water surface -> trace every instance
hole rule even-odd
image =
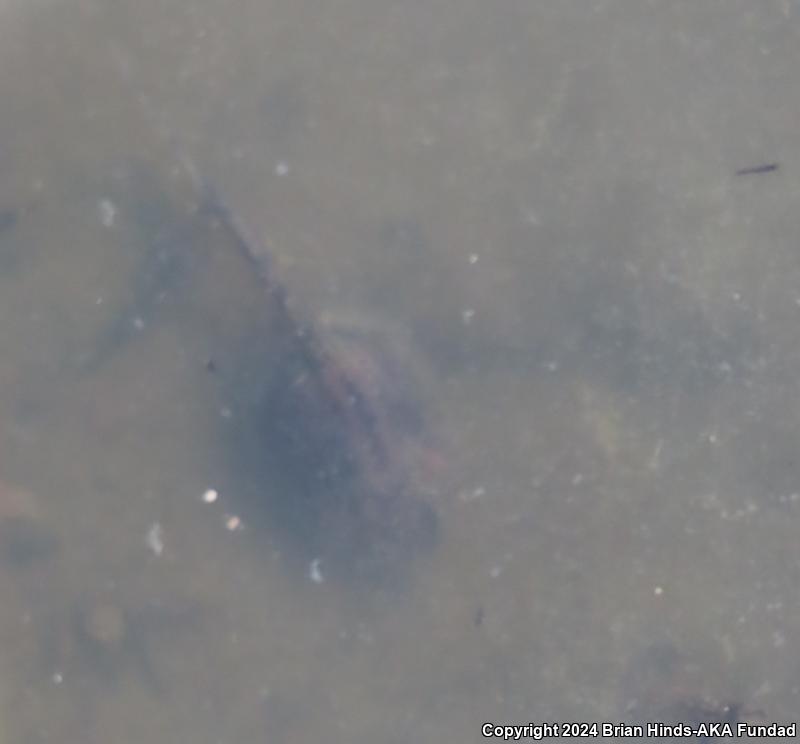
[[[797,467],[800,271],[796,245],[799,11],[794,3],[513,2],[509,3],[225,2],[108,4],[65,0],[3,7],[0,40],[0,470],[5,519],[25,517],[57,547],[0,562],[1,721],[7,743],[169,740],[226,743],[479,741],[482,721],[624,720],[654,648],[670,648],[685,673],[655,677],[653,696],[740,702],[778,721],[796,718],[800,665],[790,646],[798,621],[800,471]],[[197,260],[196,234],[178,227],[192,200],[179,178],[179,151],[188,154],[271,251],[295,304],[310,320],[328,311],[386,318],[412,334],[452,473],[434,502],[443,530],[436,550],[412,563],[402,588],[352,589],[294,566],[268,521],[250,523],[243,505],[262,486],[232,464],[224,381],[246,354],[262,305],[255,278],[234,261]],[[779,161],[778,171],[737,177],[736,170]]]

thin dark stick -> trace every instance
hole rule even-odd
[[[779,167],[779,163],[775,162],[776,163],[770,163],[744,168],[736,171],[734,175],[740,176],[758,174],[763,174],[777,171]]]

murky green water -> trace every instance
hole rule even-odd
[[[267,3],[250,0],[120,4],[68,0],[24,6],[8,1],[0,7],[0,476],[0,726],[3,743],[185,741],[207,744],[333,742],[481,741],[481,722],[653,720],[694,705],[721,719],[726,703],[769,721],[796,721],[800,660],[797,656],[800,504],[800,258],[797,243],[800,11],[794,2],[599,2]],[[281,368],[280,344],[260,327],[268,310],[255,272],[193,218],[198,200],[180,162],[188,156],[272,255],[301,317],[347,316],[410,334],[409,366],[424,368],[424,395],[448,468],[431,499],[442,527],[435,549],[409,559],[401,581],[365,587],[326,579],[255,504],[284,486],[236,458],[237,425],[263,372]],[[736,177],[736,170],[779,161],[775,172]]]

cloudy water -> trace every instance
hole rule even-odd
[[[800,694],[800,660],[792,643],[800,628],[800,256],[798,252],[800,7],[795,2],[530,2],[332,3],[199,0],[180,3],[6,2],[0,11],[0,743],[187,741],[208,744],[335,742],[482,741],[481,725],[551,721],[794,722]]]

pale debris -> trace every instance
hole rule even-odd
[[[232,532],[237,531],[243,528],[243,524],[239,516],[233,515],[226,515],[225,520],[225,525],[228,530]]]
[[[152,524],[147,533],[146,539],[147,545],[156,556],[162,556],[164,548],[163,533],[163,526],[157,522]]]
[[[317,584],[320,584],[324,582],[325,578],[321,570],[321,558],[314,558],[309,565],[309,577],[311,581]]]
[[[478,486],[470,490],[462,490],[458,492],[458,498],[464,503],[469,503],[478,500],[486,495],[486,490],[484,486]]]
[[[118,209],[110,199],[104,198],[99,201],[98,206],[98,210],[100,221],[105,227],[110,228],[114,226],[114,225]]]

